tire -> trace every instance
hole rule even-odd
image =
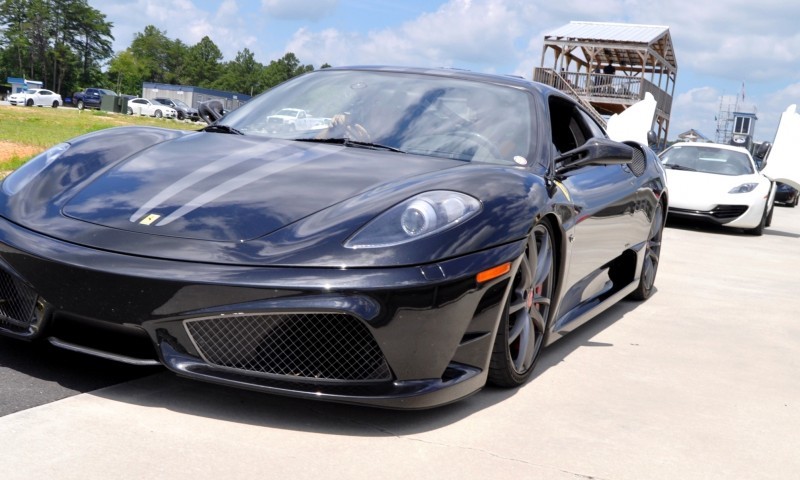
[[[500,387],[511,388],[520,386],[528,380],[546,343],[548,324],[551,308],[551,301],[555,285],[555,255],[552,231],[548,224],[544,222],[535,226],[528,240],[526,251],[520,260],[508,294],[494,343],[488,374],[488,383]]]
[[[59,106],[59,102],[56,100],[54,100],[52,106],[52,108],[58,108]]]
[[[77,108],[80,110],[84,110],[85,106],[85,105],[82,99],[77,102]]]
[[[128,107],[127,110],[127,114],[129,115],[133,115],[133,111],[131,107]]]
[[[26,102],[26,106],[30,107],[34,106],[34,101],[32,99],[28,99]]]
[[[162,114],[161,110],[156,110],[154,114],[155,117],[158,118],[162,118],[163,114]]]
[[[180,120],[184,120],[185,118],[185,116],[183,112],[181,111],[177,111],[177,119]]]
[[[746,230],[746,232],[752,235],[759,236],[763,235],[763,231],[766,226],[769,208],[768,201],[765,201],[764,207],[764,211],[761,218],[760,223],[755,227],[751,229]]]
[[[648,299],[652,294],[654,290],[654,286],[660,260],[660,253],[663,233],[666,217],[663,203],[659,201],[653,214],[653,218],[645,249],[641,273],[639,283],[636,289],[628,295],[628,299],[640,301]]]
[[[771,226],[774,210],[774,203],[769,205],[769,212],[766,219],[765,223],[765,227],[769,227]]]

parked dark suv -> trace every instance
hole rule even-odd
[[[174,108],[177,112],[177,119],[180,120],[189,119],[195,121],[201,120],[197,109],[192,108],[184,102],[182,100],[166,98],[156,98],[152,101]]]

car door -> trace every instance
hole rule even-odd
[[[557,181],[570,199],[574,210],[574,224],[569,236],[569,256],[563,285],[568,289],[563,294],[557,317],[556,330],[569,329],[568,323],[577,319],[582,311],[597,304],[620,288],[610,277],[610,266],[624,251],[645,238],[636,216],[639,207],[636,177],[627,165],[585,165],[556,176]],[[550,101],[554,149],[555,157],[582,145],[594,138],[608,139],[605,132],[586,112],[572,102],[556,97]]]

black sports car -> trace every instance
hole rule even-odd
[[[653,292],[667,205],[664,171],[647,146],[614,142],[578,103],[552,88],[518,78],[446,70],[365,67],[323,69],[289,80],[222,117],[212,104],[205,113],[217,121],[198,132],[142,127],[120,127],[92,133],[58,145],[25,164],[2,182],[0,201],[0,333],[23,339],[46,339],[57,346],[136,364],[162,364],[179,375],[234,386],[299,397],[395,408],[424,408],[455,401],[491,384],[512,388],[526,382],[543,347],[625,297],[644,300]],[[290,129],[272,129],[269,120],[286,108],[312,112]]]
[[[777,188],[774,203],[780,204],[791,207],[797,206],[800,199],[800,192],[788,184],[777,182]]]

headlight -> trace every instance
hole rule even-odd
[[[2,187],[5,192],[10,195],[14,195],[27,185],[32,179],[63,154],[70,146],[68,143],[60,143],[35,157],[20,167],[7,177],[3,182]]]
[[[366,225],[344,243],[346,248],[377,248],[398,245],[438,233],[465,221],[479,212],[482,206],[477,199],[462,193],[450,191],[433,191],[417,195],[393,207],[377,217]]]
[[[733,194],[740,193],[748,193],[754,190],[758,185],[757,183],[747,183],[740,185],[730,190],[729,193]]]

